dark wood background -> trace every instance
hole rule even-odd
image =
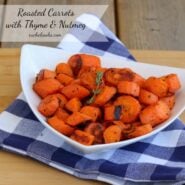
[[[185,0],[51,0],[53,1],[47,0],[0,0],[0,4],[65,4],[69,5],[76,4],[83,4],[87,5],[96,4],[105,4],[110,5],[103,17],[102,20],[125,44],[129,49],[140,49],[163,50],[184,50],[185,48]],[[19,47],[24,43],[1,43],[1,47]],[[3,11],[7,11],[3,9],[0,13],[0,26],[1,26],[3,15]],[[42,43],[48,45],[55,45],[55,43]]]

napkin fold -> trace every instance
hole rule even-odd
[[[185,183],[185,128],[182,122],[178,119],[165,129],[157,134],[153,136],[128,146],[112,150],[89,154],[84,154],[63,141],[40,123],[30,109],[22,92],[11,105],[4,111],[0,115],[0,148],[33,158],[55,168],[80,178],[97,180],[106,182],[111,184],[124,185],[141,185],[145,184],[149,185],[153,184],[157,185],[174,184],[179,185]],[[88,28],[87,32],[71,30],[58,45],[58,48],[77,53],[82,52],[112,57],[122,57],[131,62],[135,61],[134,57],[131,55],[125,46],[96,16],[89,14],[83,14],[75,20],[80,23],[84,23]],[[102,38],[108,39],[104,42],[94,42],[92,38]]]

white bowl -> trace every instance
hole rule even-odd
[[[131,144],[153,135],[160,131],[169,125],[181,114],[185,107],[185,69],[163,66],[146,64],[138,62],[127,62],[129,61],[120,57],[113,58],[109,57],[100,57],[102,62],[102,66],[107,67],[128,67],[145,77],[153,76],[160,76],[165,75],[171,73],[176,73],[179,77],[182,85],[181,89],[177,92],[176,97],[176,103],[172,111],[171,117],[167,120],[158,126],[150,133],[143,136],[128,140],[110,144],[104,144],[88,146],[83,145],[63,135],[54,129],[45,121],[45,117],[40,114],[37,109],[40,99],[37,95],[32,89],[32,86],[35,80],[36,75],[41,69],[46,68],[54,70],[59,61],[66,62],[70,56],[75,53],[68,53],[60,49],[31,45],[23,45],[21,52],[21,58],[20,73],[22,88],[25,96],[30,107],[35,115],[42,124],[54,133],[63,140],[67,142],[68,144],[73,146],[77,148],[81,151],[85,153],[97,152],[102,150],[109,149],[113,149]]]

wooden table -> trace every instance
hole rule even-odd
[[[25,183],[28,185],[42,185],[40,184],[48,185],[52,184],[57,185],[65,184],[76,185],[80,184],[81,185],[105,184],[105,183],[79,179],[45,165],[29,158],[27,158],[14,154],[9,153],[4,151],[0,151],[0,185],[24,185]],[[0,49],[0,111],[1,111],[8,106],[21,91],[19,76],[19,65],[20,49]],[[136,58],[137,59],[146,63],[151,63],[178,67],[185,68],[185,52],[167,51],[142,51],[135,50],[131,51]],[[180,117],[185,123],[185,112]]]

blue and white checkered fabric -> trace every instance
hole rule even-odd
[[[132,185],[153,184],[157,185],[168,184],[181,184],[185,183],[185,126],[178,120],[174,121],[170,126],[156,135],[131,145],[114,150],[112,150],[100,153],[86,154],[84,155],[64,142],[63,143],[59,137],[52,133],[41,124],[38,121],[31,111],[22,94],[20,94],[17,98],[0,116],[0,145],[2,149],[28,156],[47,164],[53,167],[66,172],[80,178],[93,179],[119,185]],[[91,31],[91,34],[87,34],[86,42],[82,43],[80,40],[81,33],[76,34],[73,30],[65,37],[58,47],[73,52],[84,52],[106,56],[119,56],[124,57],[131,61],[135,61],[126,48],[106,26],[95,16],[87,14],[83,14],[76,20],[79,22],[85,23]],[[91,42],[89,38],[92,37],[96,37],[95,35],[107,37],[107,42]],[[86,36],[83,32],[83,40]]]

